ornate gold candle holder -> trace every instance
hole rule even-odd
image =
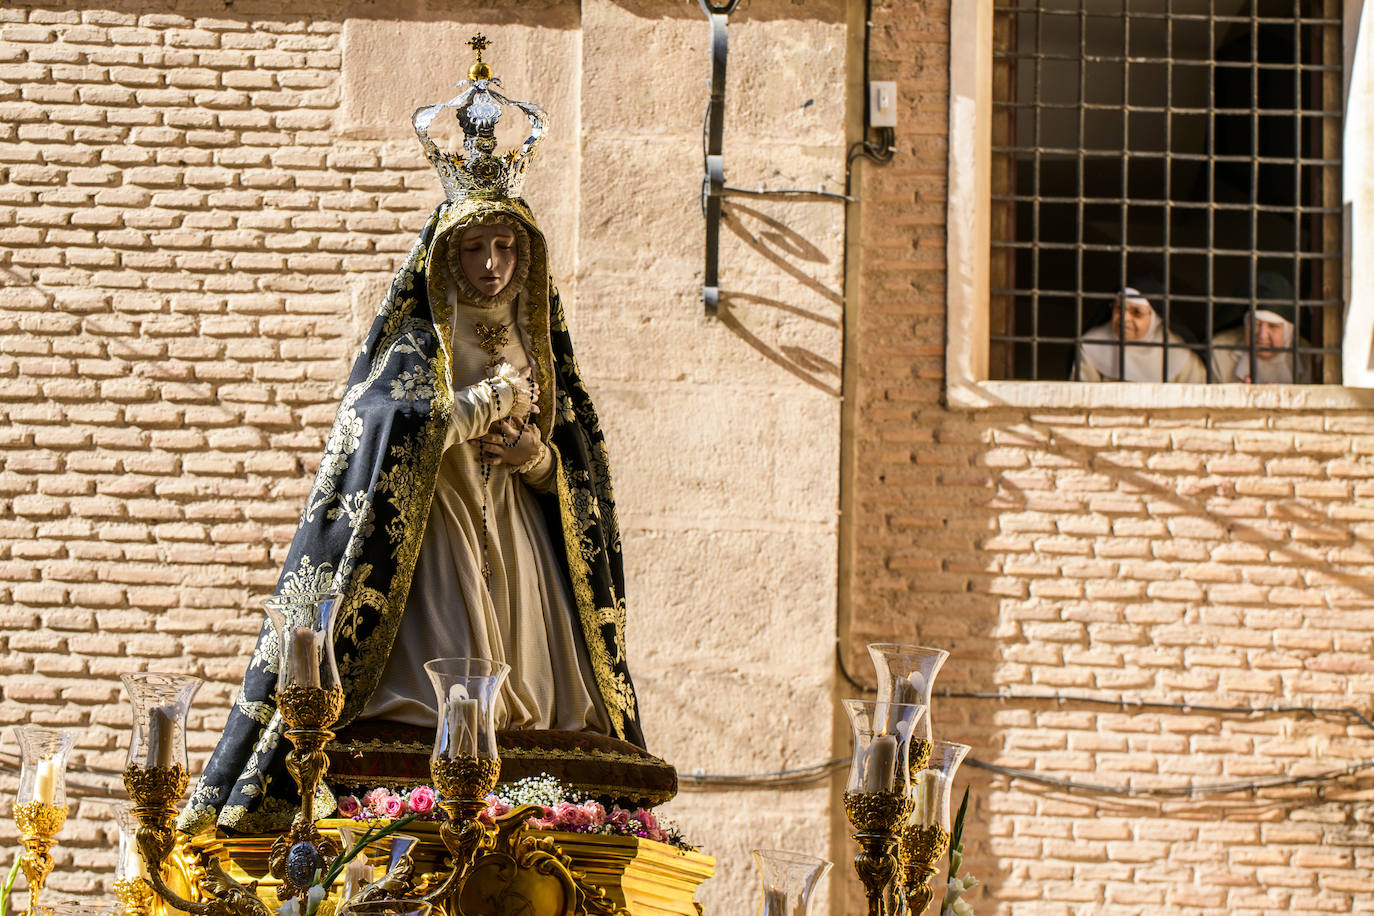
[[[891,916],[890,892],[898,867],[895,849],[899,832],[911,814],[914,802],[909,794],[912,740],[926,711],[926,706],[885,701],[844,700],[844,706],[853,731],[854,747],[844,801],[846,813],[856,832],[852,835],[861,848],[854,860],[855,869],[867,894],[869,916]]]
[[[911,769],[910,795],[913,803],[912,819],[901,831],[897,854],[901,870],[901,891],[904,897],[909,916],[921,916],[932,902],[934,893],[929,883],[939,869],[939,862],[948,853],[950,842],[950,792],[955,772],[970,748],[966,745],[942,741],[927,742],[926,759],[919,769],[913,762]]]
[[[165,863],[177,840],[172,820],[189,783],[185,743],[186,717],[192,698],[202,682],[198,678],[176,674],[142,673],[121,676],[133,707],[133,727],[124,779],[137,823],[135,838],[146,874],[146,886],[173,909],[196,916],[272,916],[266,906],[254,896],[255,887],[244,888],[228,878],[214,860],[207,867],[203,890],[210,899],[194,903],[181,897],[166,883],[163,873]],[[132,883],[124,888],[129,895],[137,892]]]
[[[21,751],[20,781],[13,808],[13,818],[20,834],[23,852],[19,861],[29,887],[29,914],[35,912],[48,878],[55,866],[51,851],[67,816],[65,785],[66,763],[77,733],[31,725],[15,727],[13,731]]]
[[[500,761],[495,739],[495,704],[510,667],[503,663],[473,658],[447,658],[428,661],[424,666],[435,690],[440,721],[431,760],[431,775],[439,804],[449,818],[440,828],[440,837],[453,859],[453,867],[441,882],[422,897],[426,902],[456,906],[455,898],[479,853],[492,842],[492,832],[477,817],[486,805],[485,796],[494,790],[500,775]]]
[[[177,910],[196,916],[272,916],[271,910],[255,896],[256,883],[245,888],[226,876],[217,861],[212,860],[206,868],[207,879],[203,888],[212,899],[195,903],[181,897],[168,886],[163,876],[163,865],[175,846],[174,820],[177,805],[187,788],[189,777],[184,763],[168,766],[142,767],[132,763],[124,771],[125,786],[134,804],[134,814],[138,818],[137,843],[147,870],[146,883],[157,896]]]
[[[453,859],[453,869],[438,886],[423,898],[428,902],[439,903],[448,900],[458,889],[481,849],[488,843],[489,830],[477,817],[486,805],[485,796],[493,790],[499,780],[500,759],[484,759],[473,756],[431,759],[431,774],[434,786],[440,797],[439,805],[448,817],[440,826],[440,837]]]
[[[844,796],[845,811],[856,832],[851,836],[860,845],[860,853],[854,857],[855,870],[864,886],[869,905],[868,916],[884,916],[886,892],[897,873],[898,862],[894,853],[899,830],[911,813],[913,802],[903,793],[889,792],[846,792]]]
[[[56,842],[56,835],[65,822],[67,814],[66,807],[37,801],[14,805],[13,817],[20,834],[24,851],[20,861],[30,893],[30,913],[35,910],[47,879],[55,866],[51,851]]]
[[[119,878],[114,881],[113,889],[116,900],[125,916],[151,916],[155,895],[151,887],[142,877],[137,878]]]
[[[113,890],[124,916],[151,916],[155,895],[143,876],[144,870],[137,844],[137,834],[139,823],[132,803],[120,803],[115,808],[115,820],[120,833],[119,856]]]
[[[335,734],[330,728],[337,719],[344,705],[344,695],[339,687],[324,687],[293,684],[279,691],[277,697],[278,707],[290,728],[284,733],[293,746],[287,757],[286,764],[300,792],[301,806],[288,832],[274,842],[269,858],[269,871],[283,882],[278,896],[284,900],[304,894],[315,878],[340,851],[338,843],[322,834],[316,825],[314,810],[315,793],[328,769],[328,758],[323,749]]]
[[[288,726],[285,735],[292,745],[285,762],[299,790],[302,804],[289,830],[273,844],[268,861],[270,873],[282,882],[278,896],[283,900],[304,896],[318,874],[326,870],[329,860],[340,852],[337,842],[322,835],[315,823],[314,796],[329,766],[324,747],[334,736],[332,729],[345,703],[334,654],[334,630],[342,597],[337,592],[275,595],[263,602],[277,637],[277,707]]]
[[[897,856],[901,871],[901,884],[909,916],[920,916],[926,911],[933,899],[934,893],[929,880],[937,873],[940,861],[948,852],[951,832],[937,824],[925,825],[909,823],[901,830],[897,852]]]

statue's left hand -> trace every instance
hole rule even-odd
[[[494,424],[487,434],[479,440],[482,458],[489,463],[520,467],[536,456],[542,444],[538,427],[533,423],[525,423],[522,428],[518,428],[515,423],[507,419]]]

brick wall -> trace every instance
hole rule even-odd
[[[329,146],[328,125],[339,61],[339,22],[272,18],[252,25],[242,17],[88,9],[64,11],[9,5],[0,12],[0,405],[3,446],[0,581],[5,646],[0,724],[35,722],[84,728],[71,779],[77,816],[65,827],[52,887],[77,892],[113,868],[105,800],[119,782],[80,768],[121,769],[129,715],[116,675],[145,668],[187,671],[207,678],[193,714],[192,754],[208,751],[259,624],[249,598],[271,590],[332,413],[355,330],[337,317],[349,274],[386,274],[434,198],[430,177],[415,166]],[[14,831],[7,818],[1,827],[7,847]]]
[[[1374,552],[1366,545],[1374,531],[1374,420],[1354,412],[992,410],[965,413],[942,408],[945,269],[944,235],[948,4],[878,4],[871,65],[873,79],[897,79],[903,105],[897,145],[907,151],[888,167],[863,166],[862,277],[850,328],[855,377],[848,521],[841,541],[849,574],[842,587],[851,670],[870,680],[863,644],[881,639],[946,647],[952,652],[938,686],[952,691],[1060,694],[1125,701],[1123,706],[1039,700],[942,700],[933,709],[938,734],[970,744],[979,760],[1080,782],[1148,788],[1251,781],[1328,772],[1374,757],[1374,730],[1348,715],[1275,712],[1240,714],[1134,706],[1136,700],[1248,707],[1284,704],[1367,709],[1374,678]],[[1037,784],[965,766],[962,782],[973,787],[969,867],[985,884],[977,912],[1028,914],[1187,912],[1227,914],[1366,912],[1374,908],[1374,820],[1367,811],[1374,785],[1366,776],[1294,787],[1164,798],[1130,797]]]

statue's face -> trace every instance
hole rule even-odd
[[[517,259],[516,236],[510,228],[500,225],[482,225],[470,228],[464,232],[459,243],[461,267],[467,279],[478,291],[487,296],[494,296],[501,292],[510,282],[515,270]]]

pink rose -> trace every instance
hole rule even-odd
[[[553,819],[532,817],[527,823],[530,828],[536,830],[554,830],[558,829]]]
[[[606,812],[604,807],[598,802],[594,800],[590,800],[579,806],[588,826],[598,827],[604,825],[606,821]]]
[[[361,798],[362,805],[378,813],[381,812],[383,803],[390,793],[384,788],[378,787],[365,793]]]
[[[433,789],[422,785],[411,792],[408,800],[411,810],[420,814],[425,814],[433,810],[435,803],[435,795]]]
[[[361,806],[358,799],[353,796],[343,796],[338,799],[338,809],[341,816],[347,818],[353,818],[361,812]]]
[[[405,804],[400,797],[392,795],[387,797],[383,802],[382,813],[389,818],[397,818],[403,816],[405,809]]]
[[[646,831],[651,833],[657,831],[659,828],[658,822],[652,813],[646,809],[641,808],[635,812],[634,818],[642,824]]]
[[[489,803],[485,811],[489,814],[490,818],[494,820],[507,814],[512,810],[511,806],[505,802],[499,799],[493,798]]]
[[[621,808],[616,808],[614,812],[608,817],[608,822],[623,830],[628,830],[631,818],[631,814],[628,810]]]
[[[556,804],[552,810],[552,820],[559,825],[568,827],[586,825],[586,816],[581,807],[573,803],[564,801]]]

